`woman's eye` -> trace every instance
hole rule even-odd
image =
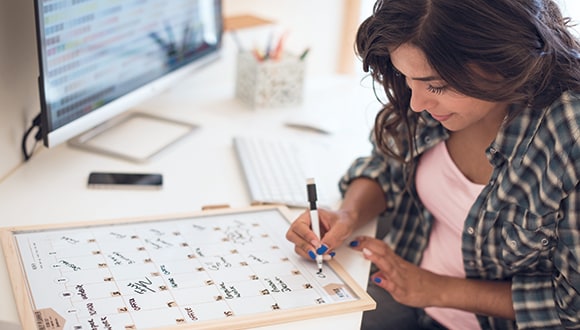
[[[445,91],[446,87],[447,86],[438,87],[434,87],[436,86],[429,85],[427,88],[428,91],[434,94],[439,95]]]

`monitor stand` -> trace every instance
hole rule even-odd
[[[75,137],[67,142],[72,146],[138,163],[145,163],[172,144],[183,138],[199,127],[194,124],[138,112],[128,112]]]

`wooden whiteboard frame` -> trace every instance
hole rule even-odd
[[[57,233],[59,229],[79,229],[95,226],[109,226],[148,222],[153,222],[219,215],[247,213],[271,210],[277,210],[287,222],[288,226],[290,222],[289,211],[285,206],[253,206],[248,208],[236,209],[216,209],[184,214],[127,219],[59,224],[0,228],[0,237],[18,311],[23,329],[32,329],[37,328],[37,318],[35,314],[34,298],[30,289],[26,273],[15,236],[20,233],[44,231]],[[200,329],[243,329],[327,316],[375,309],[376,305],[374,301],[349,275],[336,261],[332,260],[326,263],[358,299],[350,301],[287,309],[280,311],[273,311],[248,315],[235,316],[219,320],[199,321],[195,323],[190,323],[171,325],[162,329],[180,329],[193,326]]]

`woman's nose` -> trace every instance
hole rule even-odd
[[[409,83],[409,87],[411,90],[411,96],[410,105],[411,109],[415,112],[421,112],[427,109],[433,108],[436,102],[434,95],[424,88],[423,90],[419,87],[413,88]]]

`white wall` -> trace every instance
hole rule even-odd
[[[288,1],[256,0],[224,0],[224,12],[226,16],[245,14],[251,14],[271,20],[277,23],[271,30],[278,36],[286,30],[290,32],[287,41],[287,50],[296,53],[302,52],[305,48],[310,47],[307,66],[308,73],[317,74],[332,72],[336,72],[338,65],[338,53],[342,42],[341,38],[344,0],[292,0]],[[245,34],[242,33],[242,42],[248,48],[254,47],[254,43],[264,46],[268,38],[268,34],[259,40],[244,38]]]
[[[580,1],[576,0],[556,0],[556,1],[560,6],[565,15],[574,17],[576,21],[580,20]]]
[[[31,119],[39,112],[37,83],[38,69],[36,62],[35,39],[32,1],[10,0],[0,0],[0,7],[0,180],[12,169],[22,162],[20,147],[21,139],[26,127],[30,124]]]
[[[556,0],[562,10],[564,16],[571,17],[575,25],[580,25],[580,0]],[[580,36],[580,26],[575,26],[574,30],[579,38]]]

